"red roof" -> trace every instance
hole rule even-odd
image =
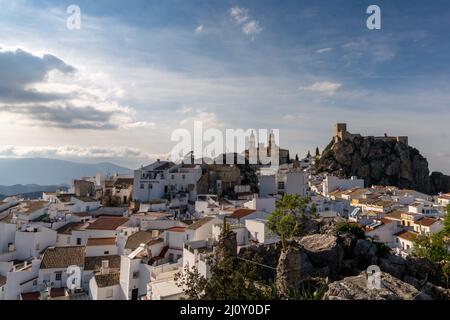
[[[111,245],[115,245],[116,243],[116,238],[112,237],[113,238],[89,238],[87,241],[86,247],[87,246],[96,246]]]
[[[236,219],[240,219],[249,215],[257,211],[253,209],[242,208],[234,211],[232,215],[229,217]]]
[[[184,232],[186,228],[185,227],[181,227],[177,226],[179,227],[173,227],[166,230],[166,231],[175,232]]]
[[[125,217],[115,217],[107,216],[109,217],[103,216],[105,217],[100,217],[89,225],[86,229],[105,230],[115,230],[122,225],[126,223],[129,219]]]
[[[65,289],[63,288],[51,288],[50,291],[50,297],[53,298],[65,296]]]
[[[40,300],[40,293],[38,292],[31,292],[29,293],[23,293],[21,294],[22,300]]]

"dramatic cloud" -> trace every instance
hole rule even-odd
[[[329,82],[325,81],[326,82],[316,82],[309,86],[303,88],[304,91],[319,93],[327,95],[334,95],[337,90],[342,87],[342,84],[338,83]]]
[[[242,31],[245,35],[250,36],[253,38],[253,36],[261,32],[263,29],[258,21],[256,20],[251,19],[248,9],[237,7],[232,7],[230,10],[230,15],[236,24],[242,26]]]
[[[18,49],[14,51],[0,50],[0,77],[2,81],[0,85],[0,113],[6,113],[17,116],[17,120],[32,126],[41,126],[68,129],[80,129],[101,130],[147,128],[153,127],[154,123],[143,121],[135,121],[135,111],[128,107],[122,106],[114,100],[124,94],[119,88],[104,88],[91,79],[77,73],[75,68],[67,64],[57,57],[49,54],[38,56]]]
[[[50,71],[55,70],[64,73],[72,73],[75,69],[58,58],[52,55],[46,54],[41,57],[35,56],[22,50],[18,49],[14,51],[5,51],[0,49],[0,97],[3,102],[25,102],[48,101],[55,100],[63,97],[55,93],[42,93],[28,87],[35,83],[43,82]]]

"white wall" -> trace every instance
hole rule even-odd
[[[11,271],[6,274],[7,279],[7,283],[6,283],[4,296],[5,300],[20,300],[20,294],[25,292],[23,287],[21,283],[27,284],[27,282],[34,278],[38,277],[38,273],[40,264],[40,260],[33,260],[30,267],[23,271]]]
[[[15,244],[14,243],[15,240],[16,226],[15,224],[11,224],[5,223],[0,222],[0,254],[3,253],[8,252],[8,244],[11,243]]]
[[[103,288],[98,287],[94,276],[92,278],[89,282],[89,294],[92,300],[120,300],[121,298],[121,292],[120,285],[116,285],[108,287],[101,287]]]
[[[331,192],[337,189],[346,190],[354,188],[364,188],[364,180],[362,179],[358,179],[355,177],[350,178],[352,179],[341,179],[335,176],[330,175],[325,177],[323,184],[323,191],[325,196],[326,196]]]
[[[267,197],[271,194],[276,194],[277,192],[276,177],[275,175],[261,175],[258,177],[259,183],[259,193],[260,197]]]
[[[107,255],[117,255],[118,253],[118,249],[116,245],[101,245],[95,246],[89,245],[91,246],[86,246],[86,257],[104,256]]]
[[[16,258],[20,260],[26,260],[32,257],[38,257],[42,251],[46,249],[49,246],[55,246],[57,237],[57,232],[53,230],[43,227],[39,227],[38,232],[33,232],[17,231],[15,236],[16,254]]]

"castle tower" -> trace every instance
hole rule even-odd
[[[339,123],[335,124],[335,142],[345,139],[345,138],[347,134],[347,124],[345,123]]]

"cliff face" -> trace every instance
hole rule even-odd
[[[450,191],[450,177],[438,173],[434,173],[430,176],[427,159],[422,156],[418,150],[404,143],[396,141],[385,141],[369,137],[356,136],[352,138],[338,141],[332,141],[323,152],[319,161],[317,168],[319,172],[327,172],[346,177],[357,176],[364,179],[368,186],[375,185],[388,185],[395,186],[406,189],[412,189],[423,192],[435,194],[439,192],[446,192]]]

